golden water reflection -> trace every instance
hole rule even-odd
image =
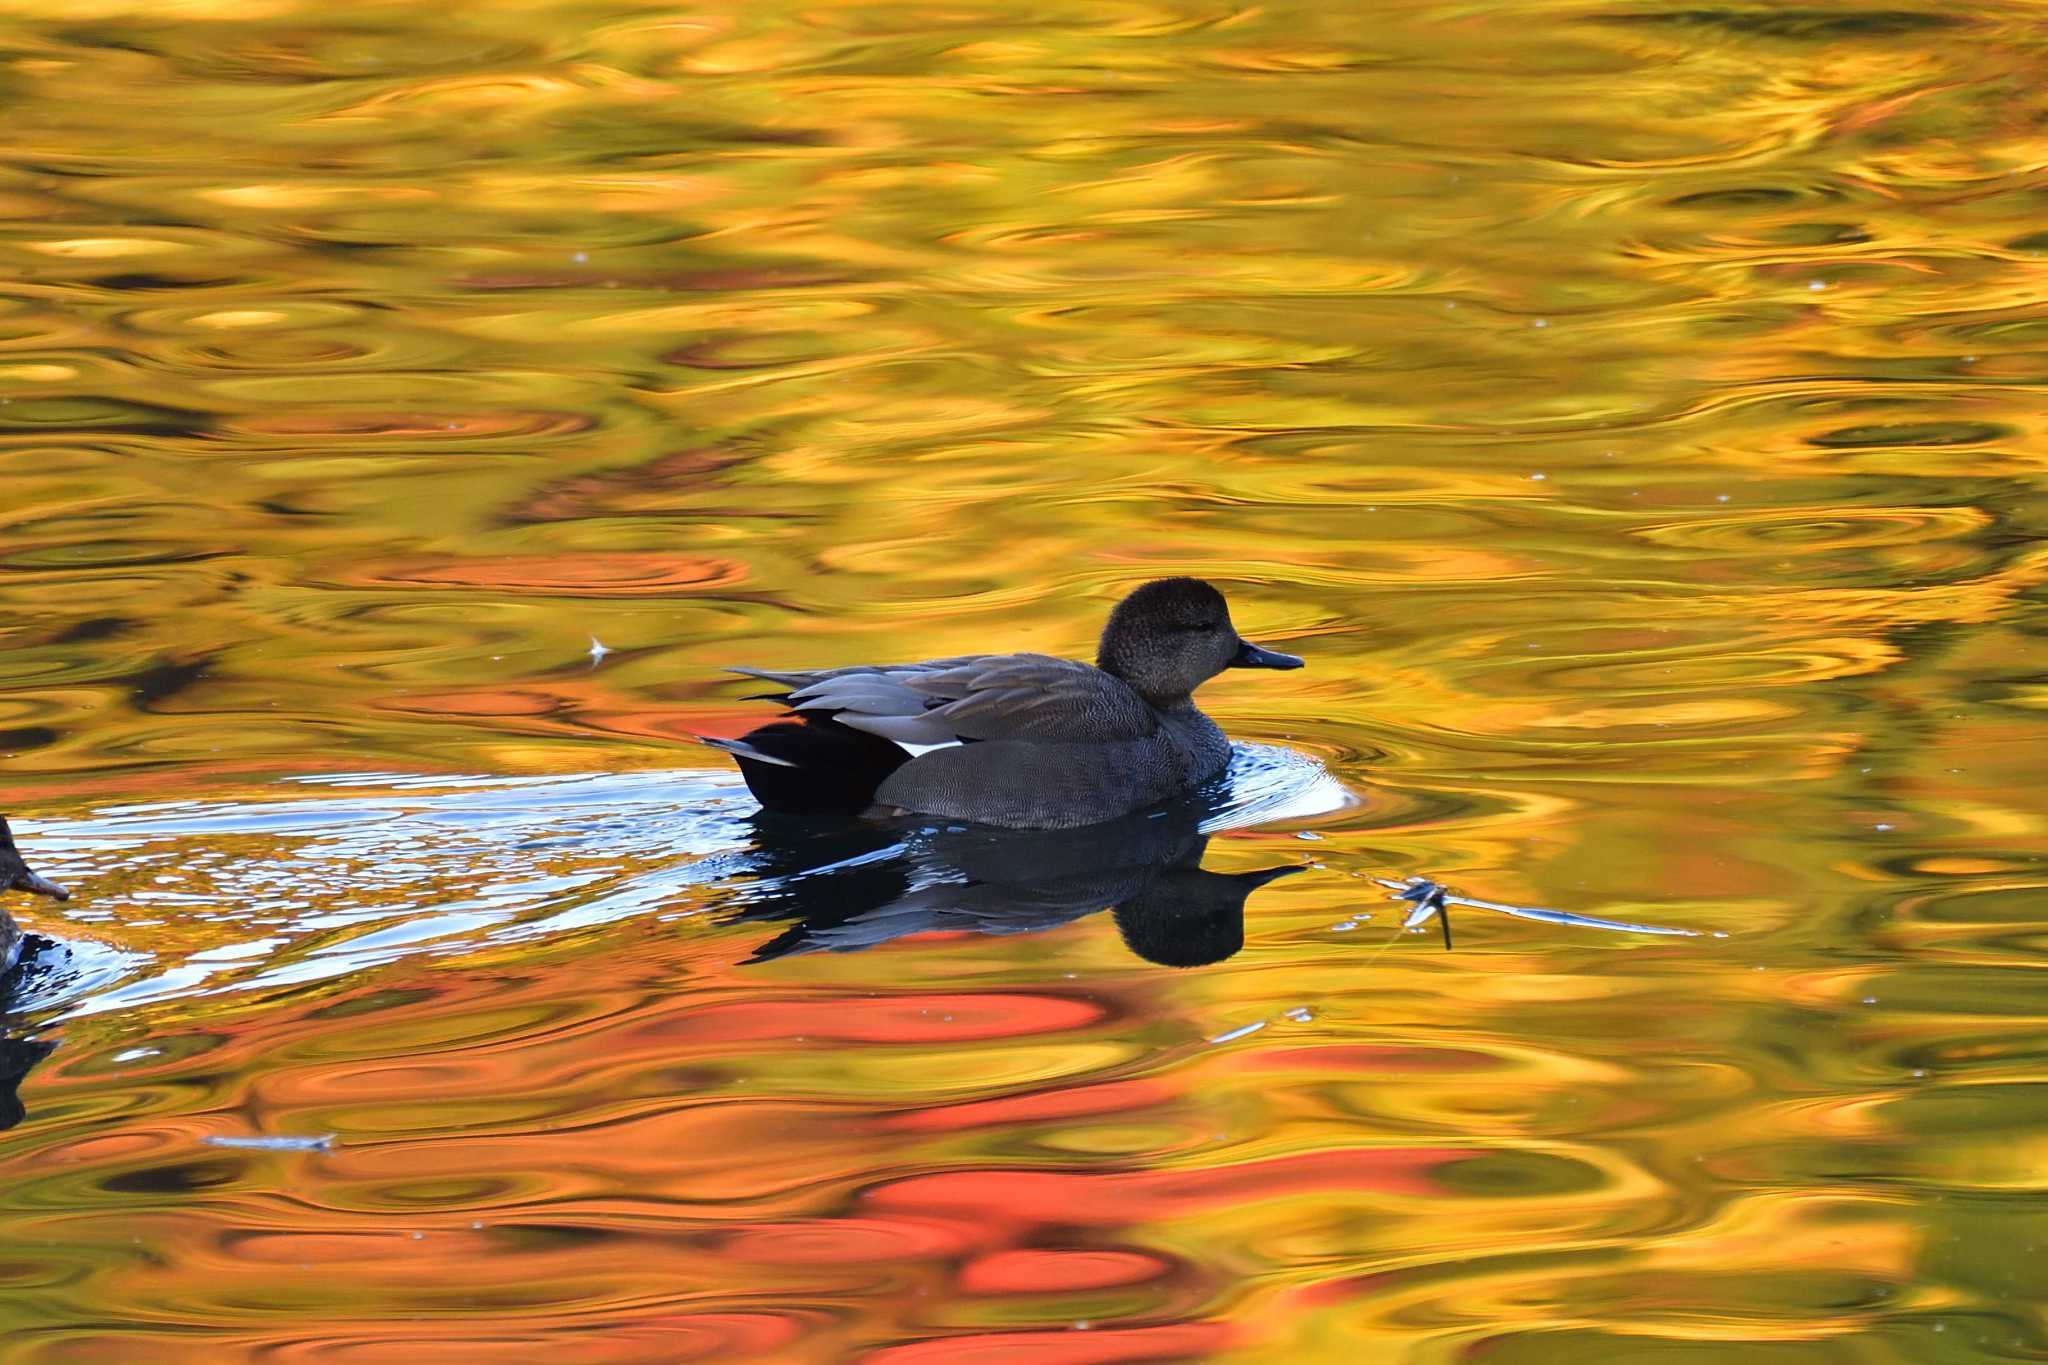
[[[294,0],[0,2],[0,809],[72,902],[10,909],[47,939],[9,1001],[0,1076],[24,1111],[0,1136],[0,1351],[10,1362],[871,1360],[1974,1361],[2041,1357],[2048,1012],[2043,1010],[2045,305],[2043,5],[1584,3],[1211,6],[1165,3],[317,6]],[[735,732],[753,711],[722,665],[825,665],[1013,647],[1082,652],[1120,591],[1167,571],[1215,578],[1247,634],[1310,658],[1283,682],[1222,678],[1203,697],[1232,735],[1324,769],[1359,798],[1178,835],[1162,863],[1223,878],[1301,867],[1246,898],[1236,950],[1175,970],[1133,953],[1113,911],[1130,887],[1090,883],[991,934],[916,913],[919,882],[1000,884],[930,843],[895,861],[903,890],[841,920],[775,896],[743,791],[688,734]],[[1377,879],[1415,875],[1488,899],[1697,931],[1684,939],[1467,915],[1454,953],[1403,933]],[[763,954],[773,935],[837,933],[869,949]],[[331,1136],[315,1150],[219,1147],[206,1138]]]

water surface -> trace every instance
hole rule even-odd
[[[14,995],[1,1071],[0,1354],[19,1362],[824,1361],[1979,1362],[2048,1355],[2048,1054],[2043,537],[2048,7],[1667,3],[1152,4],[315,5],[296,0],[0,0],[0,807],[71,903],[13,907],[45,939]],[[1248,636],[1309,657],[1303,673],[1225,676],[1203,698],[1245,750],[1202,816],[1025,875],[946,828],[776,836],[695,732],[736,733],[760,710],[722,665],[817,666],[1011,647],[1084,654],[1118,593],[1165,572],[1212,577]],[[1451,953],[1378,884],[1418,875],[1480,899],[1693,932],[1655,936],[1458,910]]]

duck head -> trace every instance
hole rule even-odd
[[[1114,608],[1099,640],[1097,666],[1129,684],[1153,705],[1163,707],[1183,701],[1202,683],[1229,667],[1292,669],[1303,667],[1302,658],[1262,648],[1243,639],[1234,628],[1223,595],[1208,583],[1194,578],[1178,577],[1149,582],[1129,594]]]
[[[6,819],[0,816],[0,891],[15,889],[51,897],[61,901],[70,898],[67,890],[30,869],[18,851]]]

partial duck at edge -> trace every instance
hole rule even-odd
[[[1256,646],[1238,636],[1222,594],[1197,578],[1172,578],[1146,583],[1116,605],[1101,635],[1095,664],[1031,653],[950,657],[916,663],[815,670],[732,669],[788,689],[762,697],[785,704],[790,714],[734,740],[705,741],[733,755],[752,793],[770,810],[809,815],[930,816],[1012,828],[1069,828],[1098,823],[1189,793],[1221,772],[1229,760],[1229,741],[1193,703],[1193,690],[1229,667],[1296,669],[1304,660]]]
[[[0,892],[19,890],[67,901],[70,893],[63,887],[40,875],[27,866],[14,841],[11,829],[5,817],[0,817]],[[21,950],[21,932],[11,917],[0,908],[0,974],[11,970]]]

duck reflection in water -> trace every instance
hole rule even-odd
[[[914,934],[961,933],[1004,935],[1040,932],[1109,908],[1124,943],[1139,957],[1162,965],[1186,968],[1224,960],[1243,948],[1245,900],[1257,887],[1305,868],[1291,864],[1235,874],[1206,871],[1200,864],[1209,840],[1201,825],[1214,806],[1199,800],[1078,829],[1039,831],[913,821],[880,825],[849,820],[830,824],[763,811],[754,817],[753,880],[737,891],[740,904],[729,922],[787,922],[787,929],[760,945],[748,960],[755,963],[815,951],[852,952]]]
[[[18,1089],[28,1072],[55,1048],[52,1041],[7,1036],[8,1015],[18,987],[33,972],[36,956],[48,941],[22,931],[4,907],[0,905],[0,1130],[12,1128],[25,1116]],[[66,901],[70,893],[29,868],[16,846],[7,820],[0,816],[0,896],[19,890]]]

